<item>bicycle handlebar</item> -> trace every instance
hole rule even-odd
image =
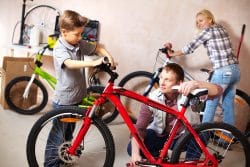
[[[97,68],[98,68],[102,71],[103,71],[107,72],[110,76],[110,77],[109,81],[111,82],[115,82],[113,81],[118,78],[118,74],[112,70],[116,70],[115,69],[111,67],[111,63],[109,61],[108,57],[103,57],[102,64],[98,65]]]
[[[166,48],[160,48],[159,51],[162,51],[160,52],[165,53],[167,58],[170,59],[171,59],[171,58],[168,53],[169,48],[165,47]],[[170,49],[170,51],[174,51],[172,50]]]

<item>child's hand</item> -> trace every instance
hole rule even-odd
[[[99,58],[95,60],[93,60],[92,64],[94,67],[102,64],[103,62],[103,58]]]

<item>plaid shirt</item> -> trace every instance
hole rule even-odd
[[[221,25],[216,24],[204,30],[197,36],[197,37],[188,44],[182,48],[182,53],[187,54],[193,53],[196,48],[202,44],[203,44],[206,49],[207,47],[207,52],[210,60],[212,63],[214,69],[215,69],[229,65],[234,64],[238,64],[238,62],[233,52],[233,49],[230,41],[229,36],[225,30]]]

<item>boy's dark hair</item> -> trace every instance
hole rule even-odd
[[[59,21],[59,25],[60,29],[65,29],[70,31],[75,29],[74,28],[82,27],[86,25],[88,23],[88,19],[86,17],[82,16],[78,13],[74,11],[70,10],[65,10],[61,16],[60,15]]]
[[[163,68],[167,71],[173,71],[176,75],[177,82],[178,81],[184,81],[184,71],[182,67],[178,64],[174,63],[170,63],[168,64]]]

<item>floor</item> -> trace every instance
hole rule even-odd
[[[39,113],[31,116],[23,115],[16,113],[10,110],[4,110],[0,104],[0,142],[1,140],[0,147],[0,167],[26,167],[28,166],[26,158],[26,154],[25,150],[26,146],[26,140],[29,132],[31,128],[34,123],[44,112]],[[108,125],[113,135],[115,141],[116,153],[115,162],[114,167],[124,167],[125,165],[130,159],[126,152],[126,148],[129,138],[129,133],[126,126],[122,122],[120,118],[115,120],[115,121]],[[239,166],[240,162],[236,160],[237,164],[231,166]],[[232,158],[236,159],[237,155],[233,153]]]
[[[25,150],[26,146],[26,140],[29,132],[31,128],[34,123],[44,112],[35,115],[29,116],[25,115],[21,115],[10,110],[4,110],[0,104],[0,142],[1,140],[0,147],[0,167],[26,167],[28,166],[26,158],[26,154]],[[115,162],[114,167],[123,166],[129,161],[129,156],[127,155],[126,148],[129,138],[129,133],[123,122],[122,124],[119,118],[109,125],[109,127],[113,135],[115,141],[116,153]]]

